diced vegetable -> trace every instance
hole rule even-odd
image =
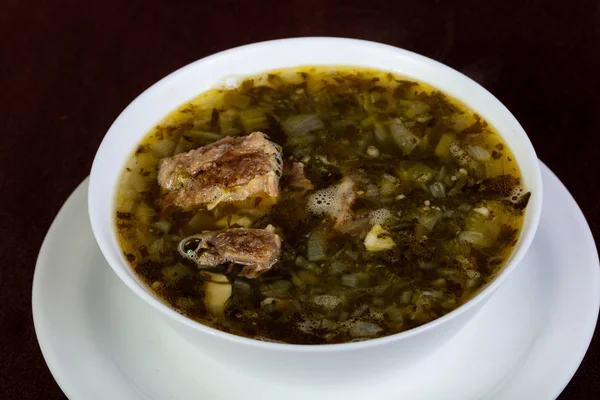
[[[433,230],[435,226],[442,217],[443,216],[443,212],[439,210],[435,209],[431,209],[424,212],[419,218],[419,222],[425,229],[429,231]]]
[[[319,295],[314,297],[312,301],[316,305],[328,310],[331,310],[339,306],[343,301],[340,297],[332,295]]]
[[[491,155],[487,150],[480,146],[469,146],[468,149],[469,154],[476,160],[479,161],[486,161],[490,159]]]
[[[259,131],[268,127],[268,120],[266,115],[263,110],[257,108],[242,111],[240,114],[240,119],[246,133],[250,133],[255,131]]]
[[[311,261],[319,261],[323,260],[327,258],[327,254],[325,248],[325,241],[326,239],[324,233],[320,231],[312,231],[308,239],[307,246],[307,258]]]
[[[311,285],[315,285],[320,282],[320,278],[313,272],[309,270],[300,268],[302,269],[293,270],[292,275],[292,282],[297,286]]]
[[[287,297],[291,288],[294,286],[289,280],[277,280],[277,281],[265,283],[260,286],[260,291],[263,295],[271,297]]]
[[[191,268],[181,263],[176,264],[171,266],[167,266],[162,268],[162,273],[165,278],[170,281],[174,282],[182,278],[191,274],[192,272]]]
[[[185,309],[191,308],[195,306],[196,304],[194,300],[188,297],[181,297],[176,300],[176,303],[177,307]]]
[[[400,119],[394,119],[388,123],[389,130],[391,135],[393,139],[397,145],[402,151],[404,155],[409,155],[418,146],[420,139],[415,135],[404,125]]]
[[[163,233],[168,233],[171,227],[171,223],[168,221],[164,220],[160,220],[155,222],[151,225],[153,229],[155,229]]]
[[[375,224],[371,229],[366,236],[364,242],[365,247],[367,251],[374,252],[389,250],[395,247],[396,244],[388,232],[383,229],[381,225]]]
[[[436,171],[431,168],[422,162],[419,162],[407,168],[400,166],[397,170],[397,174],[404,184],[413,185],[420,185],[425,184],[431,182],[435,175],[436,175]]]
[[[140,202],[137,207],[135,214],[135,218],[145,224],[150,224],[152,218],[156,217],[157,213],[155,209],[144,202]]]
[[[455,132],[459,133],[471,126],[477,121],[472,113],[466,111],[461,113],[456,113],[452,115],[452,125]]]
[[[373,131],[375,136],[377,140],[380,144],[385,144],[389,141],[388,140],[390,137],[388,129],[385,125],[377,121],[374,125],[374,129]]]
[[[163,140],[157,141],[152,144],[152,150],[155,155],[159,158],[169,157],[173,155],[173,152],[175,148],[175,143],[170,140],[167,139]]]
[[[470,243],[476,246],[481,247],[488,247],[491,243],[491,238],[485,237],[483,233],[474,231],[465,231],[458,234],[459,239]]]
[[[162,259],[164,255],[168,253],[169,249],[168,242],[166,242],[164,237],[160,237],[152,242],[147,248],[147,250],[151,259],[158,262]]]
[[[433,197],[437,199],[442,199],[446,197],[444,185],[440,182],[436,182],[429,186],[430,191]]]
[[[210,230],[214,223],[214,219],[213,215],[205,211],[199,211],[192,217],[188,221],[187,225],[191,232],[197,232],[205,230]]]
[[[365,337],[374,336],[379,333],[383,329],[378,325],[370,322],[362,321],[356,321],[350,330],[350,335],[353,337]]]
[[[227,91],[223,98],[224,104],[228,107],[234,107],[243,110],[249,107],[252,101],[252,98],[246,95],[233,91]]]
[[[429,120],[432,116],[427,114],[431,108],[428,104],[422,102],[417,100],[410,101],[401,99],[398,100],[399,104],[405,107],[405,115],[409,118],[413,119],[417,119],[421,122],[425,122]]]
[[[219,284],[225,284],[229,283],[229,281],[225,275],[221,274],[214,273],[207,271],[200,271],[198,275],[202,278],[201,279],[207,282],[211,282]]]
[[[367,284],[369,279],[368,274],[364,273],[354,273],[356,274],[352,274],[342,275],[341,280],[341,284],[345,286],[352,287],[358,287]]]
[[[236,278],[234,282],[233,283],[233,288],[235,292],[243,295],[248,295],[251,293],[252,289],[251,285],[246,279],[240,278]]]
[[[501,160],[495,160],[491,159],[493,160],[488,160],[485,164],[485,174],[486,178],[492,178],[503,175],[506,173],[505,169],[505,165],[503,161]]]
[[[413,291],[409,290],[403,291],[400,297],[400,302],[406,304],[410,303],[413,295]]]
[[[231,215],[225,217],[221,219],[216,222],[216,226],[219,228],[233,228],[237,227],[250,228],[254,221],[249,216],[245,215],[233,214],[229,214]]]
[[[450,144],[456,140],[455,134],[448,133],[443,135],[442,135],[434,151],[435,155],[445,161],[449,161],[452,157],[452,153],[450,151]]]
[[[190,130],[186,132],[186,136],[192,139],[202,143],[207,144],[213,142],[222,138],[222,136],[218,134],[211,132],[203,130]]]
[[[236,124],[239,118],[238,112],[232,110],[228,110],[220,113],[219,118],[219,124],[222,136],[234,136],[240,133],[240,129],[236,128]]]
[[[225,305],[231,296],[232,292],[232,286],[229,282],[225,283],[216,283],[211,281],[205,283],[204,286],[205,295],[204,300],[207,310],[214,316],[221,316],[224,311]]]
[[[296,115],[288,118],[282,122],[282,127],[285,133],[290,136],[297,136],[304,135],[313,131],[316,130],[325,128],[325,125],[321,119],[317,114],[302,114],[300,115]]]
[[[383,195],[390,195],[394,193],[398,190],[399,186],[399,182],[397,178],[389,174],[383,174],[380,183],[380,193]]]
[[[336,275],[341,273],[347,270],[352,267],[352,263],[350,261],[338,260],[334,260],[329,267],[330,269],[331,274]]]
[[[367,154],[371,157],[377,158],[380,154],[379,150],[374,146],[368,146],[367,150]]]

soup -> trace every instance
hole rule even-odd
[[[245,79],[236,87],[211,90],[185,104],[162,121],[141,141],[124,170],[116,198],[116,227],[122,251],[135,272],[159,298],[184,315],[220,330],[256,339],[297,344],[328,344],[370,339],[405,331],[433,320],[457,308],[490,282],[506,262],[519,236],[529,195],[521,186],[519,169],[511,152],[496,131],[485,120],[460,103],[428,85],[385,72],[347,67],[307,67],[276,71]]]

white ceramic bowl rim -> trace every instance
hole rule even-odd
[[[189,326],[205,334],[220,336],[224,339],[256,347],[304,352],[326,352],[349,351],[378,346],[410,337],[434,328],[467,311],[490,296],[505,280],[522,258],[532,242],[541,215],[542,195],[541,174],[536,154],[525,132],[505,106],[484,88],[462,74],[438,62],[409,51],[378,43],[355,39],[320,37],[308,37],[276,40],[247,45],[220,52],[192,63],[172,73],[149,88],[136,98],[119,116],[108,131],[99,148],[92,167],[88,197],[88,205],[91,225],[100,249],[115,272],[124,283],[143,300],[165,315],[179,323]],[[322,345],[303,345],[267,342],[227,333],[192,320],[179,313],[154,296],[150,291],[134,274],[121,252],[115,234],[114,217],[114,199],[119,176],[114,179],[112,187],[102,186],[100,182],[107,162],[114,159],[111,152],[118,146],[119,138],[137,108],[149,105],[148,99],[163,95],[169,91],[171,86],[180,85],[197,69],[214,64],[225,63],[229,65],[240,63],[238,70],[244,71],[243,62],[254,57],[264,57],[291,48],[311,55],[312,48],[326,59],[328,52],[342,54],[350,52],[361,55],[350,55],[351,62],[287,62],[276,61],[271,68],[239,74],[246,76],[281,68],[308,65],[345,65],[386,70],[426,82],[461,101],[477,112],[478,102],[486,103],[498,115],[495,119],[509,124],[524,148],[522,158],[515,154],[522,173],[524,184],[532,193],[527,209],[523,230],[513,253],[503,269],[496,278],[468,302],[449,313],[430,322],[410,330],[379,338],[358,342]],[[446,77],[463,90],[459,93],[446,90],[438,84],[420,78],[418,74],[408,74],[401,69],[402,65],[409,65],[412,70],[420,68]],[[181,97],[178,103],[172,104],[171,110],[175,109],[216,84],[222,84],[227,76],[238,76],[238,74],[228,74],[224,76],[216,76],[208,87],[198,89],[195,95]],[[367,55],[381,54],[396,63],[388,66],[374,65]],[[160,122],[169,112],[148,118],[150,128]],[[136,133],[137,144],[151,129]],[[123,167],[127,158],[118,158],[120,171]],[[513,151],[514,144],[506,139],[502,130],[498,129]],[[485,112],[479,112],[485,120],[490,120]],[[127,152],[130,157],[135,147],[131,147]],[[462,92],[471,94],[467,97],[461,97]],[[475,105],[470,103],[471,98],[477,100]],[[524,168],[528,168],[529,174],[524,174]],[[110,204],[106,203],[110,195]]]

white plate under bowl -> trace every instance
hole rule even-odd
[[[342,386],[312,385],[310,381],[301,386],[284,385],[274,381],[251,379],[204,355],[173,332],[153,309],[138,298],[116,277],[98,249],[89,225],[87,211],[87,180],[80,185],[66,202],[53,223],[41,248],[34,276],[32,300],[35,329],[43,355],[54,377],[70,399],[259,399],[263,400],[278,399],[424,399],[462,400],[479,399],[551,399],[557,397],[571,378],[582,360],[595,328],[600,302],[600,274],[597,250],[585,218],[566,189],[547,167],[543,166],[545,204],[537,235],[523,262],[472,321],[449,343],[432,356],[408,371],[392,371],[375,379],[350,381]]]

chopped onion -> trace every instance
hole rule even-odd
[[[443,215],[442,211],[434,209],[431,209],[422,214],[419,218],[419,223],[428,230],[431,231],[442,217]]]
[[[262,129],[267,128],[269,125],[267,117],[265,113],[262,109],[258,108],[251,109],[245,110],[240,113],[240,119],[246,133],[250,133]]]
[[[439,182],[436,182],[429,186],[429,188],[431,193],[434,198],[439,198],[437,199],[446,198],[445,189],[443,185],[443,184]]]
[[[330,273],[334,275],[340,274],[348,269],[352,266],[352,263],[341,260],[335,260],[330,264],[329,271]]]
[[[436,178],[439,181],[444,181],[447,176],[447,169],[445,165],[441,167]]]
[[[247,280],[239,278],[238,278],[234,281],[233,286],[237,294],[238,293],[245,294],[249,294],[251,291],[251,285]]]
[[[389,306],[385,311],[385,313],[389,319],[390,320],[396,322],[402,322],[404,319],[404,314],[403,310],[393,306]]]
[[[163,255],[167,253],[168,247],[163,236],[154,241],[149,245],[147,249],[149,253],[151,259],[155,261],[160,261]]]
[[[318,295],[313,298],[313,303],[328,310],[331,310],[335,308],[342,303],[342,299],[340,297],[332,295]]]
[[[474,231],[464,231],[458,234],[459,239],[480,247],[486,247],[489,245],[489,241],[482,233]]]
[[[159,158],[168,157],[172,156],[175,148],[175,144],[170,140],[163,140],[157,141],[152,144],[152,150]]]
[[[343,275],[341,278],[341,284],[345,286],[352,287],[356,287],[367,280],[368,276],[364,273],[358,273],[356,274],[351,274]]]
[[[157,213],[155,209],[147,204],[146,202],[141,202],[138,206],[136,212],[135,211],[136,217],[136,218],[145,224],[149,224],[151,219],[157,215]]]
[[[413,296],[413,292],[411,290],[407,290],[403,292],[400,297],[400,302],[404,304],[408,304],[410,303]]]
[[[429,111],[431,107],[427,104],[417,100],[408,101],[410,100],[399,99],[399,103],[406,107],[405,113],[409,118],[414,119]]]
[[[132,172],[131,172],[127,175],[129,175],[129,179],[128,183],[135,191],[139,193],[144,192],[150,187],[150,181],[143,176],[138,173]]]
[[[325,126],[324,122],[321,119],[317,114],[302,114],[300,115],[292,116],[283,121],[281,125],[285,133],[290,136],[296,136],[303,135],[318,129],[323,129]]]
[[[420,142],[420,139],[406,128],[400,119],[394,119],[388,123],[388,127],[389,127],[392,138],[405,155],[412,153],[412,152]]]
[[[478,161],[486,161],[490,159],[491,157],[490,153],[485,149],[479,146],[469,146],[467,150],[471,156],[472,157]]]
[[[472,270],[467,270],[466,273],[469,278],[469,279],[476,280],[480,278],[481,276],[481,275],[478,271]]]
[[[367,304],[363,304],[360,306],[355,310],[351,313],[351,317],[355,318],[360,316],[363,314],[369,309],[369,305]]]
[[[308,239],[307,248],[307,256],[308,260],[313,261],[320,261],[326,259],[327,255],[325,249],[325,238],[322,232],[315,231],[311,233]]]
[[[263,295],[271,297],[286,297],[289,291],[293,287],[293,283],[287,280],[278,280],[278,281],[267,283],[261,285],[260,291]]]
[[[382,330],[381,327],[373,323],[364,321],[356,321],[350,330],[350,335],[353,337],[359,337],[374,336]]]
[[[219,124],[221,131],[221,136],[233,136],[242,132],[235,126],[239,116],[238,112],[231,110],[227,111],[220,112],[219,117]]]
[[[164,233],[168,233],[171,227],[171,223],[165,220],[161,220],[154,222],[152,225],[151,224],[152,228],[160,231]]]

